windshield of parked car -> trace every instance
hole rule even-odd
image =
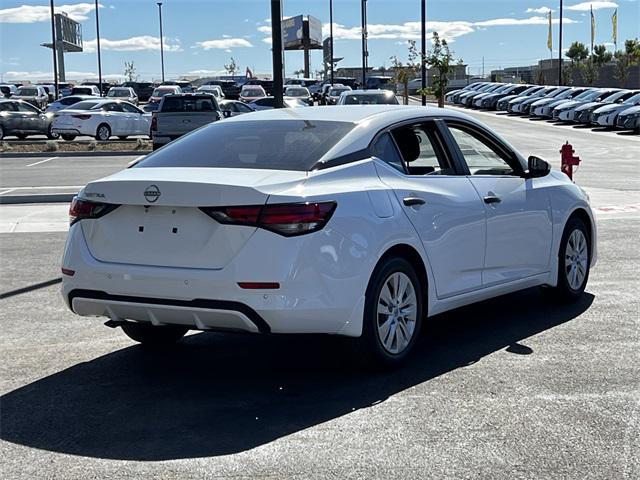
[[[186,97],[180,96],[168,96],[164,98],[161,110],[161,112],[210,112],[218,110],[216,103],[212,96],[208,95],[197,96],[195,95]]]
[[[72,106],[74,110],[88,110],[93,109],[98,107],[100,103],[100,101],[81,101]]]
[[[133,168],[166,167],[197,167],[308,171],[340,140],[356,126],[352,122],[297,120],[250,120],[248,121],[227,121],[215,122],[206,127],[197,130],[149,155]]]
[[[71,90],[73,94],[90,95],[94,93],[93,89],[89,87],[75,87]]]
[[[329,93],[330,96],[338,96],[344,92],[351,90],[347,88],[331,88],[330,92]]]
[[[381,104],[398,104],[396,97],[392,94],[388,95],[383,93],[378,93],[374,94],[349,94],[345,95],[344,102],[345,105],[358,105]]]
[[[308,90],[306,88],[302,87],[289,87],[285,89],[285,94],[286,96],[297,97],[307,97],[310,95]]]
[[[243,88],[242,93],[242,95],[248,97],[252,97],[265,96],[265,93],[263,89],[259,88]]]
[[[119,89],[117,90],[110,90],[107,95],[109,97],[129,97],[130,95],[130,91],[128,90],[123,89]]]
[[[162,97],[169,94],[172,94],[177,92],[177,88],[155,88],[152,94],[153,97]]]
[[[638,93],[627,99],[623,102],[622,103],[626,105],[635,105],[639,103],[640,101],[640,93]]]
[[[39,91],[35,88],[19,88],[17,92],[18,97],[19,96],[37,96]]]

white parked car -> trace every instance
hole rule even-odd
[[[46,112],[51,112],[53,113],[63,109],[68,108],[82,101],[87,100],[95,100],[95,96],[81,95],[71,95],[69,96],[63,97],[54,102],[49,104],[46,109]]]
[[[635,106],[640,106],[640,93],[636,93],[636,94],[620,103],[615,103],[607,104],[596,109],[591,115],[591,124],[598,126],[606,126],[615,127],[618,115],[622,112]]]
[[[97,86],[93,85],[78,85],[71,88],[70,95],[86,95],[90,96],[101,97],[101,93]]]
[[[223,92],[221,87],[218,85],[203,85],[199,87],[198,86],[197,92],[202,93],[209,93],[213,94],[216,98],[217,100],[221,100],[225,98],[225,96]]]
[[[372,105],[381,104],[398,105],[399,103],[395,93],[390,90],[347,90],[341,94],[338,100],[338,105]]]
[[[587,195],[565,175],[535,156],[527,159],[488,128],[467,115],[443,109],[378,105],[272,110],[230,118],[202,128],[141,159],[130,168],[85,186],[70,206],[71,223],[62,263],[64,301],[77,315],[109,318],[108,326],[120,326],[132,339],[147,344],[166,344],[179,340],[189,329],[262,333],[322,333],[352,337],[374,360],[393,365],[406,360],[427,317],[457,307],[534,286],[546,286],[562,299],[574,300],[581,296],[596,258],[596,228]]]
[[[253,112],[254,110],[249,106],[243,102],[235,100],[224,99],[219,102],[219,105],[222,112],[230,112],[226,115],[231,116],[235,116]]]
[[[132,135],[150,135],[151,114],[144,112],[135,106],[127,102],[101,99],[83,101],[57,112],[52,125],[52,131],[66,140],[72,140],[79,135],[86,135],[94,137],[98,140],[105,141],[114,135],[123,140]]]
[[[132,104],[138,106],[139,102],[138,96],[132,87],[111,87],[107,94],[107,98],[112,99],[116,99],[126,101]]]

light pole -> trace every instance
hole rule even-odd
[[[273,79],[273,86],[274,108],[283,108],[283,64],[282,41],[282,36],[281,23],[282,19],[281,0],[271,0],[271,14],[272,36],[272,57]]]
[[[426,0],[421,0],[421,78],[421,90],[422,88],[421,96],[421,100],[422,106],[426,106],[426,98],[425,91],[427,83],[426,82],[426,38]]]
[[[330,12],[330,68],[330,80],[332,86],[334,82],[334,57],[333,40],[334,42],[333,35],[333,0],[329,0]]]
[[[55,27],[54,4],[54,0],[50,0],[50,10],[51,20],[52,40],[53,63],[55,90],[55,94],[57,100],[59,93],[58,67],[57,62],[57,45]]]
[[[367,46],[367,25],[366,0],[361,0],[361,6],[362,36],[362,88],[365,88],[366,80],[367,59],[368,55]]]
[[[157,2],[159,9],[159,15],[160,37],[160,41],[161,63],[161,75],[162,83],[164,83],[165,79],[164,59],[163,46],[163,34],[162,11],[162,2]]]
[[[100,92],[100,96],[103,96],[102,71],[101,66],[101,57],[100,40],[99,19],[99,15],[98,11],[99,7],[98,0],[95,0],[95,9],[96,27],[97,49],[98,71],[99,88]]]
[[[559,25],[559,43],[558,50],[559,48],[558,59],[558,86],[562,86],[562,47],[563,25],[563,0],[560,0]]]

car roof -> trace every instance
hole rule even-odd
[[[395,95],[391,90],[377,89],[358,89],[356,90],[352,90],[345,92],[346,94],[371,95],[379,95],[381,94],[390,96]]]

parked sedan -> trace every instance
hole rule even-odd
[[[533,103],[530,108],[530,114],[536,117],[551,118],[553,108],[563,103],[571,100],[577,98],[584,93],[593,89],[585,87],[580,87],[578,88],[573,88],[565,90],[556,96],[551,98],[543,98]]]
[[[614,103],[605,105],[595,109],[591,115],[591,124],[597,126],[603,126],[612,127],[616,126],[617,117],[620,113],[628,110],[633,107],[640,106],[640,93],[634,93],[636,94],[620,103]]]
[[[478,96],[483,94],[488,93],[496,92],[504,88],[504,84],[500,83],[492,83],[477,91],[473,91],[462,94],[459,99],[459,103],[464,106],[468,106],[472,105],[473,99]]]
[[[499,100],[510,95],[517,95],[524,92],[530,87],[527,85],[519,85],[516,84],[504,86],[501,90],[481,96],[481,98],[476,97],[474,101],[474,106],[477,108],[495,110]]]
[[[519,113],[525,115],[529,115],[532,104],[542,98],[547,99],[553,99],[555,98],[567,90],[570,90],[571,87],[565,86],[559,87],[548,87],[542,91],[543,93],[538,97],[526,99],[514,105],[512,111],[514,113]]]
[[[157,346],[172,344],[192,330],[303,334],[330,334],[346,336],[368,361],[395,366],[409,359],[427,317],[461,306],[538,285],[550,288],[557,298],[572,302],[581,298],[597,256],[596,227],[587,195],[562,172],[552,171],[544,159],[525,158],[486,126],[465,115],[441,109],[381,105],[340,107],[340,117],[330,108],[266,111],[212,123],[143,158],[130,168],[86,185],[70,205],[70,226],[62,262],[62,296],[75,315],[108,318],[110,327],[120,327],[134,341]]]
[[[69,107],[78,103],[82,101],[87,100],[95,99],[95,97],[86,95],[71,95],[69,96],[60,98],[60,99],[54,102],[49,104],[46,109],[46,112],[50,112],[54,113],[58,111]]]
[[[268,96],[253,101],[247,104],[252,110],[256,111],[274,109],[275,101],[274,97]],[[309,105],[307,103],[297,99],[291,98],[284,98],[283,101],[285,108],[291,108],[306,107]]]
[[[328,91],[325,99],[326,105],[336,105],[341,95],[345,92],[352,91],[351,87],[345,86],[332,86]]]
[[[638,91],[620,90],[609,95],[600,102],[592,102],[581,105],[575,109],[574,120],[577,123],[586,124],[590,124],[592,119],[592,113],[597,109],[605,105],[612,104],[618,104],[634,96]]]
[[[603,88],[601,89],[596,89],[587,96],[584,97],[579,100],[577,99],[563,103],[553,109],[552,118],[555,120],[566,122],[574,122],[576,109],[581,106],[593,102],[601,102],[614,93],[619,91],[619,89]]]
[[[313,106],[314,102],[311,94],[308,88],[301,86],[286,86],[284,89],[284,96],[306,102],[308,105]]]
[[[25,101],[40,109],[46,108],[48,101],[48,95],[46,91],[42,86],[30,85],[19,87],[16,92],[12,95],[12,99]]]
[[[157,107],[164,96],[183,93],[181,87],[174,85],[163,85],[165,86],[160,86],[154,89],[152,94],[149,100],[148,106],[152,107],[154,111],[157,110]]]
[[[340,95],[337,105],[381,105],[385,104],[390,105],[398,105],[399,103],[395,93],[389,90],[353,90],[347,91]]]
[[[223,92],[222,88],[218,85],[203,85],[197,88],[197,93],[209,93],[213,95],[219,101],[225,98],[225,94]]]
[[[98,141],[106,141],[112,136],[116,136],[121,139],[125,139],[131,135],[150,135],[151,114],[146,113],[128,102],[102,99],[86,100],[78,103],[69,108],[57,112],[53,122],[52,131],[61,135],[64,140],[72,140],[79,135],[86,135],[95,137]]]
[[[262,86],[258,85],[244,85],[241,90],[239,97],[239,100],[248,103],[252,102],[259,99],[267,96],[265,90]]]
[[[496,105],[496,110],[501,111],[507,111],[509,106],[510,102],[515,99],[523,99],[532,96],[544,88],[545,87],[535,85],[529,87],[519,94],[515,94],[507,95],[498,101]]]
[[[622,111],[619,113],[616,122],[616,127],[620,129],[632,129],[636,131],[636,132],[640,132],[640,106],[635,106]]]
[[[250,113],[254,111],[252,108],[243,102],[235,100],[224,99],[219,102],[220,109],[224,112],[229,112],[227,116],[235,116],[247,113]]]
[[[101,97],[101,93],[98,87],[94,85],[79,85],[71,88],[70,95],[86,95],[96,97]]]
[[[53,139],[57,138],[57,134],[52,131],[51,126],[53,118],[53,114],[43,112],[29,103],[21,100],[17,100],[13,99],[0,99],[0,140],[9,135],[15,135],[20,139],[24,139],[29,135],[47,135],[48,138]]]
[[[112,99],[116,99],[126,101],[132,104],[138,106],[139,102],[138,96],[132,87],[111,87],[108,92],[106,97]]]
[[[14,85],[10,84],[0,84],[0,91],[6,98],[10,98],[16,93],[17,89],[18,88]]]

